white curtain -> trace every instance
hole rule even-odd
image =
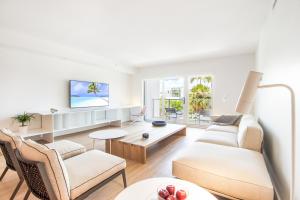
[[[156,79],[151,79],[153,80],[146,80],[144,81],[145,87],[144,96],[144,100],[146,108],[145,119],[148,120],[152,120],[159,117],[159,113],[160,105],[159,100],[158,100],[160,96],[160,80]]]

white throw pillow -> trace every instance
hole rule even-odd
[[[46,170],[48,176],[53,189],[56,196],[58,200],[70,200],[70,186],[68,174],[64,164],[61,157],[57,151],[49,148],[44,145],[35,142],[31,140],[25,140],[22,144],[18,149],[24,158],[32,161],[36,161],[44,163]]]

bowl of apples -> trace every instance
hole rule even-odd
[[[168,185],[165,187],[159,187],[157,192],[159,200],[187,200],[187,198],[188,194],[186,190],[182,189],[180,189],[176,190],[176,187],[173,185]]]

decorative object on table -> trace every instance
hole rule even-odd
[[[185,190],[181,189],[176,190],[176,187],[173,185],[167,185],[166,187],[158,188],[158,192],[157,190],[159,200],[183,200],[187,199],[187,192]]]
[[[129,200],[138,199],[145,200],[143,199],[152,200],[157,200],[160,198],[158,192],[162,189],[169,189],[165,187],[167,187],[170,185],[175,186],[176,191],[174,191],[174,195],[170,195],[169,199],[174,200],[178,200],[179,198],[176,199],[176,193],[180,190],[185,190],[187,198],[184,200],[217,200],[217,198],[210,193],[205,189],[197,185],[187,181],[182,180],[175,178],[170,178],[163,177],[159,178],[155,178],[145,179],[141,181],[135,183],[129,186],[125,189],[120,192],[114,200]],[[178,197],[181,196],[178,192]]]
[[[19,130],[20,133],[27,133],[28,131],[28,126],[31,120],[34,119],[34,114],[29,114],[25,112],[22,114],[18,115],[15,117],[14,118],[16,121],[20,123]]]
[[[53,113],[59,112],[58,111],[58,110],[54,108],[50,108],[50,112]]]
[[[143,139],[148,139],[149,137],[149,133],[143,133],[142,135]]]
[[[154,121],[153,120],[152,125],[158,127],[166,126],[167,122],[166,124],[166,121]]]

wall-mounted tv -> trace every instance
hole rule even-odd
[[[105,83],[92,82],[84,81],[70,80],[70,107],[72,108],[93,107],[108,106],[109,104],[109,84]]]

